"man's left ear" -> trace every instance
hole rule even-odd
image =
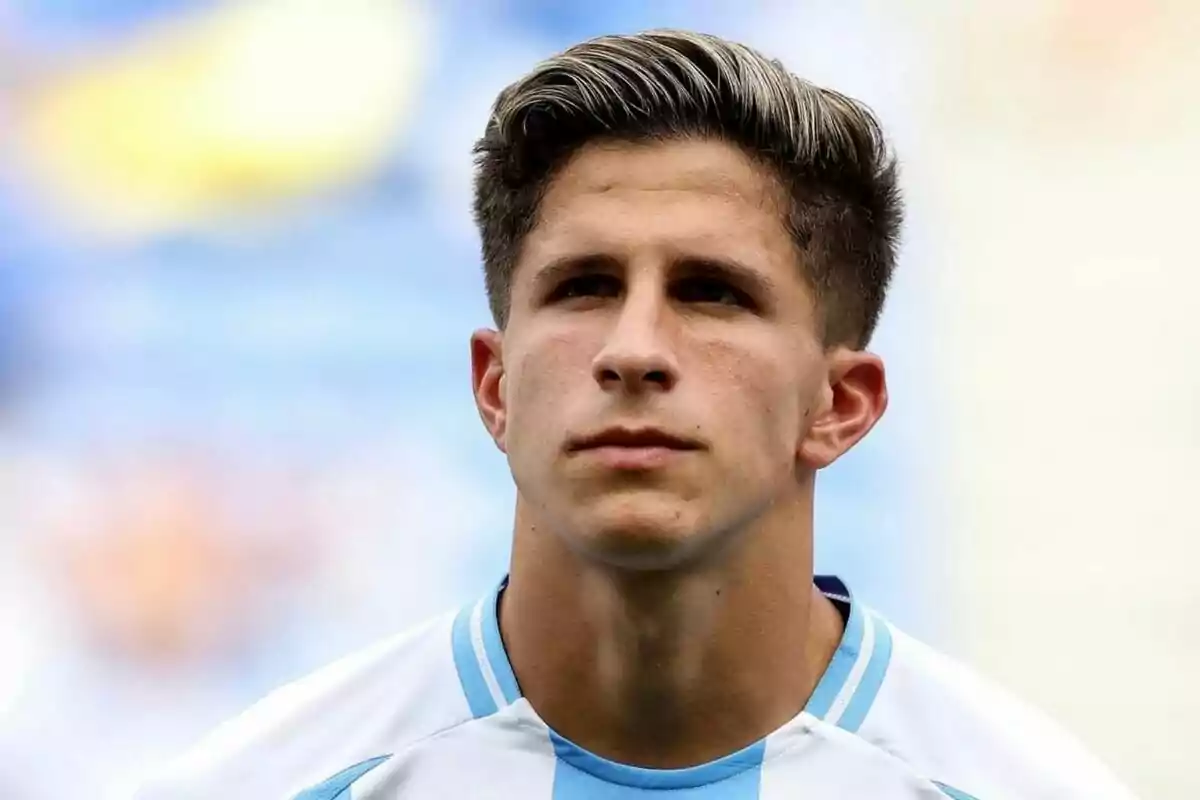
[[[886,410],[888,398],[884,365],[878,356],[863,351],[838,348],[829,355],[828,381],[822,392],[819,405],[813,412],[815,416],[797,450],[798,462],[816,470],[831,464],[861,440],[874,426]]]

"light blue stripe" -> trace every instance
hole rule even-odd
[[[766,744],[761,741],[719,760],[695,767],[670,770],[649,769],[620,764],[590,753],[552,732],[551,737],[558,759],[556,764],[552,800],[621,800],[646,797],[669,790],[673,800],[759,800],[762,766]]]
[[[821,719],[825,719],[832,705],[846,683],[852,669],[857,660],[861,649],[864,630],[863,614],[858,603],[851,601],[850,606],[849,617],[840,643],[830,663],[806,705],[805,711]]]
[[[342,771],[318,785],[305,790],[295,796],[292,800],[352,800],[352,793],[351,784],[390,758],[390,755],[383,755],[361,762]]]
[[[979,800],[976,797],[967,793],[945,784],[935,781],[934,784],[946,795],[953,800]]]
[[[486,656],[507,704],[511,704],[521,697],[515,675],[505,651],[501,635],[498,618],[498,606],[500,594],[506,584],[505,580],[484,603],[482,611],[482,632]]]
[[[893,641],[889,625],[881,618],[873,614],[871,620],[874,630],[874,643],[870,658],[859,684],[838,723],[839,727],[851,732],[856,732],[866,717],[878,693],[886,675],[893,648]]]
[[[485,681],[471,641],[470,628],[470,621],[473,605],[460,610],[454,621],[452,631],[452,651],[461,686],[473,716],[477,718],[491,715],[498,710]]]

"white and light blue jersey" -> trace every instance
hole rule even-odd
[[[759,742],[716,761],[688,769],[656,770],[617,764],[582,749],[548,727],[522,695],[501,641],[496,608],[502,585],[475,604],[361,652],[279,690],[218,731],[144,787],[137,800],[396,800],[414,798],[558,800],[620,800],[661,797],[665,800],[793,800],[798,797],[888,800],[1126,800],[1133,797],[1061,730],[960,667],[903,634],[852,599],[840,580],[818,577],[818,586],[842,608],[847,623],[841,644],[803,712]]]

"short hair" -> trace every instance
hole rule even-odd
[[[512,277],[526,236],[536,226],[542,197],[558,171],[585,145],[599,141],[661,141],[691,137],[717,138],[736,145],[774,174],[786,197],[785,226],[796,243],[806,279],[814,291],[823,343],[864,348],[876,327],[893,272],[903,211],[895,158],[872,111],[864,103],[796,77],[779,62],[743,45],[701,33],[658,29],[640,34],[603,36],[580,43],[543,62],[498,94],[484,133],[475,146],[474,217],[480,233],[487,295],[496,324],[503,329],[508,321]]]

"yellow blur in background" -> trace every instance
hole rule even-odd
[[[48,185],[75,219],[103,234],[131,235],[204,222],[362,178],[394,147],[418,86],[428,40],[424,15],[408,3],[348,0],[333,8],[313,0],[263,0],[229,5],[160,20],[78,63],[53,71],[17,101],[17,145],[28,157],[36,178]]]

